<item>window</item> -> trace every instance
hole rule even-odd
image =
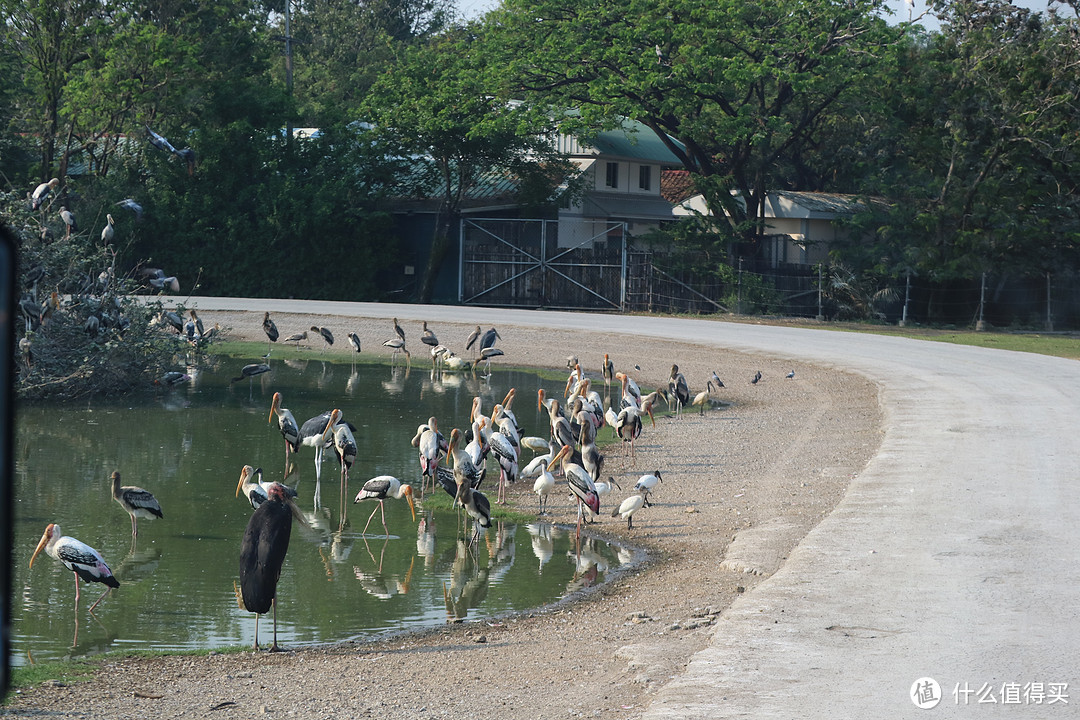
[[[643,190],[651,190],[651,166],[643,165],[639,167],[639,188]]]
[[[606,175],[605,186],[611,188],[618,188],[618,162],[606,162]]]

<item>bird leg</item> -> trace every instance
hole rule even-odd
[[[74,575],[76,588],[75,599],[75,607],[76,611],[78,610],[80,595],[79,577],[77,573],[73,573]]]
[[[136,517],[133,513],[131,516],[132,526],[132,535],[134,539],[137,535],[137,522]]]
[[[273,643],[269,651],[272,652],[279,652],[283,650],[277,645],[277,631],[276,608],[276,596],[272,601],[274,627],[273,634]]]
[[[89,612],[92,614],[94,610],[104,597],[109,594],[112,588],[107,587],[105,591],[93,604],[89,609]]]
[[[258,637],[258,632],[259,614],[256,614],[255,625],[255,636],[253,648],[254,652],[259,650]]]

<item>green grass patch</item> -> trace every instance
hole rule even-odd
[[[11,690],[33,687],[51,681],[69,684],[89,681],[101,663],[99,659],[87,660],[58,661],[15,667],[11,668],[10,686]]]

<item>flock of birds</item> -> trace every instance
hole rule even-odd
[[[489,458],[494,458],[500,476],[495,482],[496,504],[506,503],[509,484],[532,478],[540,515],[545,515],[559,475],[577,506],[577,538],[583,525],[600,515],[600,499],[620,487],[613,477],[603,480],[604,456],[596,445],[598,431],[608,426],[634,462],[634,446],[643,431],[645,415],[655,426],[654,407],[662,398],[677,418],[687,406],[706,411],[712,393],[725,385],[714,371],[703,391],[691,397],[688,382],[676,364],[672,366],[667,388],[644,394],[627,372],[617,371],[606,353],[599,373],[607,389],[617,383],[617,401],[605,403],[575,356],[567,359],[568,376],[562,398],[548,397],[542,387],[537,392],[537,409],[548,414],[548,438],[524,435],[513,410],[515,387],[485,415],[480,396],[474,397],[465,432],[456,427],[445,437],[435,416],[419,424],[411,443],[418,453],[420,496],[442,489],[474,523],[473,544],[491,523],[491,502],[480,488],[486,477]],[[263,481],[261,468],[243,467],[237,487],[254,510],[242,539],[240,557],[240,597],[245,608],[256,614],[254,647],[258,649],[258,616],[274,610],[274,639],[271,649],[277,649],[276,602],[277,583],[289,544],[293,517],[305,520],[296,505],[297,489],[282,482]],[[280,392],[273,393],[268,423],[275,424],[285,443],[285,481],[292,472],[291,456],[307,446],[315,453],[315,508],[320,508],[322,463],[328,449],[338,461],[342,525],[344,521],[350,470],[357,457],[356,426],[347,421],[339,408],[327,410],[301,424],[285,406]],[[49,524],[31,558],[30,567],[42,550],[75,574],[77,609],[79,601],[79,579],[106,584],[106,590],[90,608],[91,613],[111,589],[120,585],[100,554],[87,544],[61,534],[58,524]],[[391,498],[407,502],[415,522],[414,485],[388,474],[367,479],[351,503],[376,502],[362,532],[364,536],[378,511],[388,537],[384,503]],[[161,507],[150,491],[120,484],[120,472],[111,473],[112,496],[130,516],[133,541],[138,533],[137,518],[163,518]],[[632,529],[635,514],[649,505],[649,495],[663,479],[660,469],[640,477],[631,493],[615,506],[609,515],[627,520],[627,530]],[[494,327],[484,334],[478,326],[465,342],[467,350],[480,341],[478,359],[491,359],[495,342],[501,338]],[[439,343],[425,321],[422,341],[431,348],[433,366],[445,367],[456,355]],[[394,318],[394,338],[383,345],[405,352],[405,332]],[[271,344],[280,338],[277,328],[267,311],[262,325]],[[269,371],[267,363],[245,366],[237,380]],[[332,331],[315,326],[311,329],[333,345]],[[523,448],[534,452],[529,463],[521,464]],[[361,345],[355,333],[349,333],[350,342],[358,353]],[[763,378],[759,371],[750,382],[755,385]],[[166,376],[166,385],[184,381]]]

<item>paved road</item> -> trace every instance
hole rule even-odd
[[[1075,490],[1080,481],[1080,363],[1048,357],[880,336],[693,320],[454,307],[201,299],[192,302],[199,309],[244,309],[341,314],[366,317],[599,330],[701,343],[856,371],[880,384],[886,417],[885,437],[879,454],[853,483],[835,511],[806,537],[776,574],[734,603],[718,623],[709,647],[696,655],[687,670],[658,692],[645,718],[894,718],[924,716],[909,696],[915,680],[932,677],[941,685],[942,701],[925,717],[1077,717],[1080,702],[1080,570],[1076,561],[1080,540],[1080,509]],[[1055,692],[1068,694],[1068,704],[1053,701]]]

